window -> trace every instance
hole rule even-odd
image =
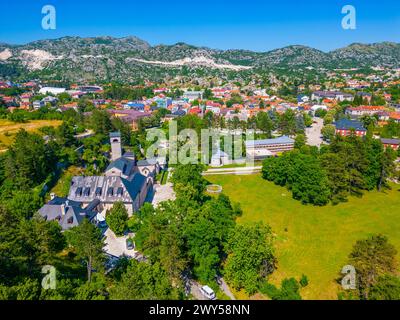
[[[118,197],[122,197],[123,195],[123,188],[121,187],[119,187],[117,191],[117,195]]]
[[[109,187],[107,192],[107,196],[113,196],[114,192],[114,191],[113,187]]]
[[[75,195],[78,197],[82,196],[82,188],[80,187],[76,189]]]
[[[86,188],[84,191],[84,195],[85,197],[89,197],[90,193],[90,188]]]
[[[96,193],[96,196],[101,196],[102,194],[102,187],[97,187],[96,191],[95,195]]]

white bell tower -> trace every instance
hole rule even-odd
[[[121,136],[120,132],[113,132],[115,133],[110,133],[111,151],[111,160],[114,161],[122,157],[122,153]]]

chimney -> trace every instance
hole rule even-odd
[[[62,216],[65,216],[66,212],[66,205],[65,204],[61,204],[61,212]]]

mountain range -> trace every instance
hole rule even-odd
[[[131,83],[140,79],[161,80],[166,77],[173,77],[177,75],[190,76],[221,75],[226,77],[283,70],[296,72],[308,70],[383,67],[400,68],[400,43],[385,42],[372,44],[363,44],[357,43],[329,52],[325,52],[305,46],[297,45],[290,46],[266,52],[256,52],[245,50],[220,50],[194,46],[183,43],[179,43],[172,45],[160,45],[152,46],[144,40],[132,36],[123,38],[103,37],[86,38],[74,37],[66,37],[50,40],[41,40],[22,45],[12,45],[0,43],[0,78],[11,79],[51,79],[69,81],[117,81]]]

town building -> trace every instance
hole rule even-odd
[[[360,121],[354,120],[344,119],[338,120],[340,121],[335,122],[336,132],[337,135],[346,136],[350,135],[353,131],[357,136],[365,136],[367,132],[363,125]]]
[[[187,91],[182,95],[183,99],[186,99],[191,102],[195,100],[202,100],[203,98],[203,91]]]
[[[44,87],[39,90],[40,95],[41,94],[50,94],[57,95],[66,92],[66,89],[64,88],[48,87]]]
[[[316,91],[312,93],[311,99],[315,101],[320,101],[324,99],[333,99],[337,101],[353,101],[354,99],[353,95],[351,94],[345,93],[338,91]]]
[[[155,177],[159,172],[160,168],[159,164],[156,160],[146,162],[146,166],[142,165],[138,166],[135,157],[133,153],[126,153],[122,156],[121,136],[120,133],[111,133],[110,137],[112,152],[111,161],[103,176],[77,176],[72,178],[71,186],[69,192],[68,199],[88,205],[95,200],[99,200],[99,204],[100,211],[104,214],[107,210],[111,209],[116,202],[123,202],[130,216],[139,210],[150,193],[153,192],[153,186]]]
[[[384,146],[385,149],[389,147],[390,147],[394,150],[398,150],[400,145],[400,139],[386,139],[382,138],[381,141]]]
[[[149,117],[152,115],[149,113],[133,110],[120,110],[108,109],[110,110],[106,110],[114,117],[119,118],[123,121],[131,125],[131,126],[133,130],[137,130],[138,128],[139,120],[143,118]]]
[[[52,199],[46,204],[38,211],[41,217],[48,221],[57,221],[62,229],[62,231],[68,230],[81,224],[84,219],[86,219],[94,223],[97,215],[97,213],[95,210],[99,203],[97,200],[87,204],[85,208],[81,202],[72,201],[66,198],[57,197],[53,194],[51,194]]]
[[[382,106],[359,106],[355,107],[351,107],[346,109],[346,114],[355,117],[368,116],[372,116],[386,110],[386,107]]]
[[[248,158],[256,160],[261,160],[266,158],[277,155],[280,153],[290,151],[294,149],[294,145],[295,141],[287,136],[283,136],[278,138],[272,139],[256,140],[252,140],[246,141],[246,153]]]

